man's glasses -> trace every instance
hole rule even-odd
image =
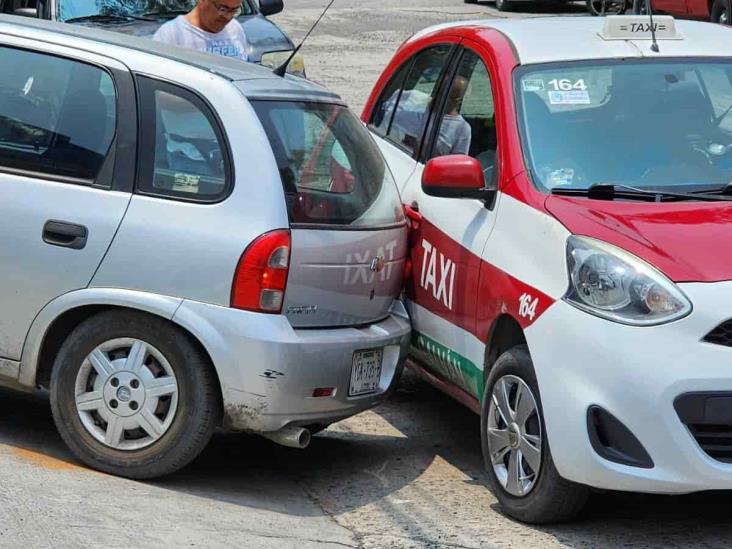
[[[242,12],[241,5],[235,8],[231,8],[220,4],[215,0],[210,0],[212,5],[215,7],[219,14],[234,17],[238,17]]]

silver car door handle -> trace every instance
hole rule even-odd
[[[85,226],[64,221],[50,220],[44,224],[42,238],[44,242],[50,245],[70,248],[78,250],[82,249],[86,246],[88,235],[88,230]]]

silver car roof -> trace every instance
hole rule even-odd
[[[521,64],[614,58],[667,57],[731,57],[727,45],[732,37],[732,28],[722,25],[693,21],[675,20],[676,28],[682,39],[678,40],[659,40],[659,53],[651,52],[649,40],[606,40],[601,37],[605,17],[538,17],[529,19],[477,20],[441,24],[429,27],[413,35],[407,42],[413,41],[438,31],[461,27],[494,29],[505,35],[512,43]]]
[[[111,52],[109,47],[139,52],[163,58],[211,73],[235,83],[238,88],[248,97],[259,97],[269,99],[303,99],[339,103],[343,103],[339,96],[320,85],[311,81],[289,75],[283,78],[273,74],[271,70],[260,65],[222,56],[208,54],[162,43],[149,39],[89,27],[10,15],[0,15],[0,34],[29,38],[44,42],[66,46],[124,60],[120,55],[123,51]]]

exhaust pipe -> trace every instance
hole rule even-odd
[[[278,431],[265,433],[261,433],[262,436],[271,440],[274,442],[284,446],[302,449],[306,448],[309,444],[311,440],[311,434],[309,430],[298,426],[286,426]]]

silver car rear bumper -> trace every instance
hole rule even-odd
[[[379,404],[386,396],[407,354],[410,332],[409,320],[401,303],[396,302],[389,317],[380,322],[366,326],[325,329],[294,329],[284,316],[254,313],[184,300],[172,319],[187,329],[201,342],[211,357],[221,384],[224,408],[224,426],[229,429],[256,432],[276,431],[288,425],[326,424],[348,417]],[[358,397],[348,397],[354,351],[383,347],[383,362],[379,387],[375,393]],[[335,395],[327,397],[313,397],[314,388],[335,388]]]

